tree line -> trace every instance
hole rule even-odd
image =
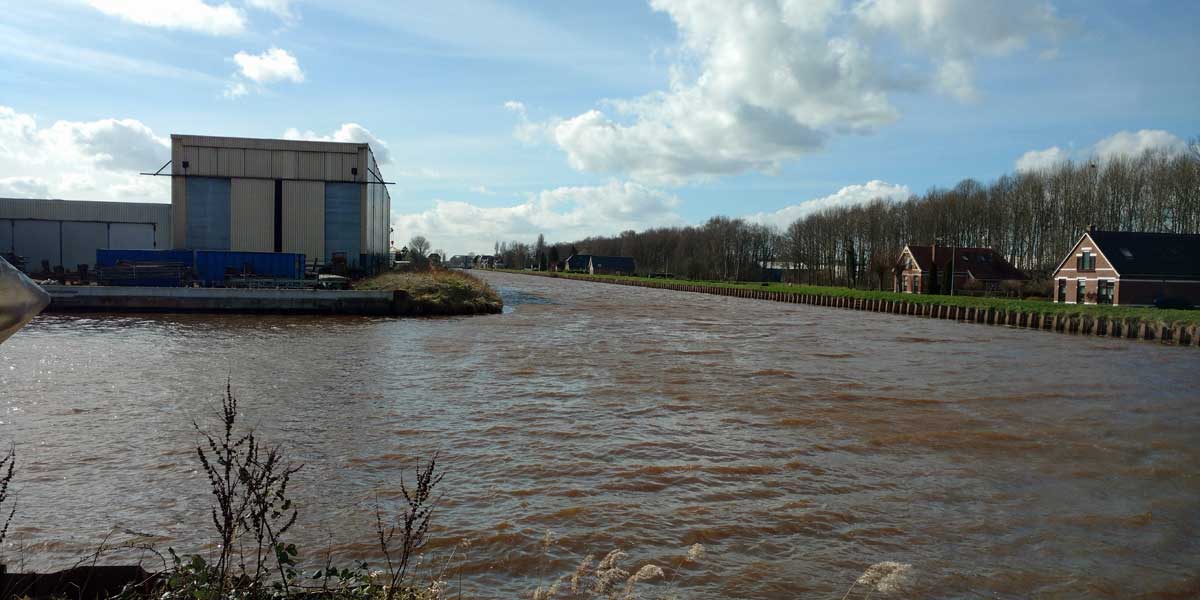
[[[897,255],[905,244],[934,244],[992,248],[1035,279],[1046,279],[1089,224],[1103,230],[1181,233],[1200,233],[1200,144],[1193,143],[1189,154],[1148,151],[1139,156],[1063,163],[1043,170],[1008,173],[987,184],[966,178],[952,188],[934,188],[899,202],[876,199],[865,204],[830,208],[803,217],[791,223],[758,223],[719,215],[698,226],[652,228],[641,232],[626,231],[614,236],[595,236],[569,243],[547,244],[541,235],[536,243],[496,242],[495,254],[509,266],[548,269],[575,253],[634,257],[640,274],[668,273],[677,277],[700,280],[757,281],[765,278],[767,268],[782,268],[787,280],[799,283],[890,289]]]

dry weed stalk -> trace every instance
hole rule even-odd
[[[436,504],[433,494],[436,487],[445,474],[436,470],[437,457],[436,453],[425,466],[416,470],[415,487],[409,488],[401,475],[401,491],[407,506],[396,521],[389,525],[384,524],[382,509],[377,502],[376,513],[377,534],[381,550],[384,556],[386,571],[383,575],[387,583],[385,595],[387,600],[413,598],[417,597],[417,592],[409,582],[409,570],[426,541],[430,523]],[[442,587],[436,583],[430,587]]]
[[[216,436],[203,430],[197,422],[192,424],[205,441],[196,448],[199,460],[211,486],[214,503],[211,509],[211,518],[220,539],[220,548],[214,570],[219,590],[224,591],[231,582],[235,557],[239,566],[238,586],[256,589],[266,581],[269,568],[268,552],[273,555],[274,563],[280,577],[280,585],[286,590],[294,575],[295,546],[281,543],[281,538],[295,523],[297,513],[287,495],[289,480],[301,467],[288,465],[279,446],[264,448],[252,429],[242,433],[236,433],[238,403],[227,380],[221,415],[223,432]],[[245,545],[241,542],[244,536],[251,542],[252,568],[247,567]]]

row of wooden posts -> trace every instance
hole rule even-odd
[[[887,299],[873,299],[698,284],[685,284],[639,279],[622,279],[604,278],[582,275],[571,278],[589,281],[753,299],[936,318],[992,325],[1002,325],[1071,334],[1133,339],[1200,347],[1200,325],[1172,325],[1141,320],[1130,320],[1082,315],[1045,314],[1031,311],[1008,310],[993,308],[952,306]]]

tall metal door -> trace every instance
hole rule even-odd
[[[360,193],[361,184],[353,183],[327,183],[325,185],[325,253],[324,262],[331,262],[334,253],[342,252],[346,254],[348,264],[353,267],[359,266],[360,247],[361,212]]]
[[[108,223],[64,221],[62,225],[62,264],[67,271],[77,271],[79,264],[94,265],[96,260],[96,250],[108,247]]]
[[[186,181],[186,239],[189,248],[200,250],[230,250],[230,218],[231,183],[229,178],[189,177]]]

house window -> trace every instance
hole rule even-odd
[[[1095,271],[1095,256],[1090,252],[1092,251],[1084,250],[1077,259],[1077,271],[1084,272],[1091,272]]]
[[[1066,299],[1067,281],[1064,279],[1058,279],[1057,296],[1057,301],[1060,303],[1066,303]]]
[[[1084,279],[1077,280],[1076,297],[1076,304],[1084,304],[1086,296],[1086,280]]]
[[[1098,282],[1097,301],[1098,304],[1105,304],[1112,305],[1114,298],[1115,282],[1111,280],[1101,280]]]
[[[908,292],[908,279],[905,275],[900,277],[901,292],[904,293]]]
[[[921,293],[920,280],[920,276],[912,276],[912,293]]]

